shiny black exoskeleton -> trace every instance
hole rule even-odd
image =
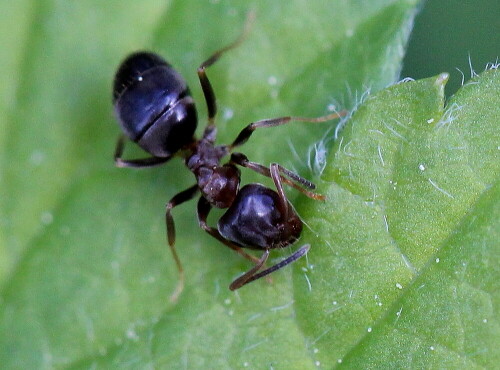
[[[187,144],[192,141],[197,125],[197,114],[194,102],[185,81],[170,65],[157,55],[149,52],[140,52],[131,55],[123,61],[116,74],[113,91],[113,101],[115,112],[123,130],[128,137],[146,151],[156,157],[170,157]]]
[[[321,122],[340,117],[336,114],[316,118],[284,117],[254,122],[245,127],[230,145],[215,145],[217,131],[214,122],[216,111],[215,94],[204,70],[217,61],[224,52],[238,45],[244,37],[245,33],[232,44],[216,52],[198,67],[198,74],[208,109],[208,123],[201,139],[197,140],[194,136],[197,124],[197,115],[195,105],[184,79],[162,57],[150,52],[138,52],[131,55],[122,62],[115,76],[113,91],[113,102],[117,119],[125,135],[152,156],[146,158],[127,160],[122,158],[126,138],[122,135],[118,140],[115,152],[115,164],[119,167],[150,167],[165,163],[175,155],[183,157],[188,168],[195,175],[196,184],[174,196],[166,205],[167,238],[179,271],[179,283],[171,298],[175,300],[183,289],[183,269],[175,249],[175,226],[171,212],[172,208],[193,198],[200,192],[201,196],[197,208],[200,227],[212,236],[254,263],[254,267],[230,284],[230,290],[235,290],[292,262],[304,255],[309,249],[309,245],[303,246],[292,255],[275,265],[260,272],[267,259],[271,249],[287,247],[299,238],[302,228],[302,222],[289,203],[283,190],[282,183],[292,186],[313,199],[324,199],[320,195],[310,192],[305,188],[314,189],[314,184],[277,164],[267,167],[250,161],[241,153],[231,153],[234,148],[245,143],[256,128],[282,125],[294,120],[310,122]],[[240,172],[237,166],[246,167],[272,179],[276,187],[277,192],[259,184],[250,184],[240,188]],[[209,227],[206,221],[212,207],[228,209],[218,222],[218,228]],[[248,254],[241,248],[250,248],[264,251],[260,259]],[[221,164],[222,159],[231,154],[228,163]]]
[[[274,246],[275,248],[284,247],[292,243],[299,237],[302,230],[302,223],[298,216],[288,204],[283,204],[280,199],[278,193],[260,184],[253,184],[245,185],[238,193],[232,205],[218,221],[218,230],[223,237],[250,249],[265,249],[269,246]],[[283,238],[288,235],[288,239]]]

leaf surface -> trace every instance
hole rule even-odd
[[[305,272],[295,269],[295,291],[297,317],[309,341],[309,348],[323,364],[330,366],[341,363],[353,368],[381,367],[406,368],[447,367],[453,368],[494,367],[500,354],[496,345],[500,337],[498,318],[498,293],[500,245],[499,146],[500,132],[498,128],[500,80],[499,70],[490,70],[468,83],[444,106],[443,92],[447,74],[423,80],[398,84],[368,98],[355,113],[334,145],[320,188],[327,196],[327,201],[319,207],[304,207],[305,216],[312,231],[315,249],[309,253],[309,267]]]
[[[295,264],[295,281],[289,268],[273,275],[273,283],[257,282],[234,294],[226,290],[230,281],[250,266],[198,229],[193,203],[174,210],[178,231],[177,245],[186,270],[187,285],[176,306],[167,301],[177,279],[174,263],[165,244],[164,205],[168,199],[194,182],[179,160],[149,171],[114,169],[111,158],[118,129],[113,120],[110,94],[113,72],[125,54],[137,49],[151,49],[163,55],[186,77],[199,107],[202,129],[205,109],[195,71],[197,66],[214,51],[232,41],[240,31],[247,11],[253,6],[258,16],[248,39],[207,72],[218,94],[220,143],[228,142],[250,121],[289,114],[319,116],[335,108],[352,107],[367,89],[375,91],[395,82],[418,1],[383,1],[315,3],[296,1],[233,5],[227,2],[170,1],[114,2],[15,2],[2,12],[0,37],[10,52],[0,56],[5,67],[0,95],[2,108],[0,178],[0,361],[6,368],[127,367],[236,368],[240,367],[313,368],[318,360],[326,366],[353,352],[353,346],[341,345],[339,353],[318,346],[337,344],[326,334],[316,341],[318,324],[306,318],[305,301],[315,302],[303,281],[304,260]],[[304,172],[307,147],[326,133],[331,136],[336,123],[318,125],[297,124],[257,132],[242,150],[253,160],[267,164],[275,160]],[[327,206],[299,198],[298,204],[308,225],[318,217],[306,215],[314,207]],[[307,236],[303,240],[314,243],[310,261],[322,255],[321,243]],[[325,293],[311,275],[312,293]],[[324,178],[335,171],[333,157]],[[142,154],[130,145],[127,156]],[[244,181],[263,180],[244,173]],[[277,252],[276,260],[286,256],[289,251]],[[401,272],[411,278],[404,267],[398,265]],[[374,281],[384,280],[382,271]],[[363,185],[354,185],[361,194]],[[338,274],[330,267],[330,277]]]

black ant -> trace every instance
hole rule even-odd
[[[244,128],[230,145],[214,145],[217,131],[214,121],[217,109],[215,95],[205,70],[219,59],[225,52],[238,46],[246,36],[250,24],[248,20],[241,36],[231,44],[217,51],[199,66],[197,71],[208,109],[208,122],[202,138],[197,140],[194,135],[197,124],[197,113],[194,102],[186,83],[179,73],[161,57],[151,52],[138,52],[130,55],[122,62],[115,76],[113,91],[113,102],[116,115],[124,134],[119,137],[114,156],[116,166],[142,168],[161,165],[177,155],[183,157],[188,168],[195,175],[196,184],[174,196],[166,205],[166,217],[167,239],[177,266],[179,275],[178,285],[171,298],[175,300],[182,291],[184,283],[183,269],[175,248],[175,228],[171,210],[201,193],[197,208],[199,226],[213,237],[252,262],[255,266],[231,283],[230,289],[235,290],[250,282],[267,275],[289,264],[306,254],[310,246],[304,245],[286,259],[260,272],[267,260],[271,249],[288,247],[298,239],[302,230],[302,222],[287,199],[282,184],[292,186],[311,198],[321,200],[325,197],[308,191],[315,189],[315,185],[307,180],[275,163],[267,167],[251,161],[242,153],[232,153],[228,162],[221,165],[221,159],[248,140],[256,128],[282,125],[291,121],[322,122],[341,117],[342,112],[315,118],[283,117],[253,122]],[[237,166],[245,167],[273,179],[277,192],[257,183],[246,185],[240,189],[240,172]],[[125,135],[152,156],[146,158],[127,160],[122,158],[125,142]],[[208,226],[207,217],[212,207],[228,209],[218,222],[217,228]],[[247,248],[265,251],[259,259],[248,254],[241,248]]]

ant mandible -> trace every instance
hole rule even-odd
[[[262,271],[271,249],[288,247],[298,239],[302,230],[302,222],[287,199],[282,184],[284,183],[297,189],[310,198],[320,200],[325,198],[310,191],[316,186],[309,181],[275,163],[267,167],[251,161],[242,153],[232,153],[233,149],[245,143],[257,128],[279,126],[291,121],[322,122],[341,117],[343,112],[315,118],[293,117],[283,117],[257,121],[247,125],[230,145],[215,145],[217,130],[214,121],[217,110],[215,94],[205,71],[207,67],[213,65],[225,52],[238,46],[248,34],[252,18],[250,14],[239,38],[227,46],[217,51],[201,64],[197,71],[208,110],[208,122],[201,139],[197,140],[194,136],[197,125],[197,113],[194,101],[184,79],[171,65],[158,55],[150,52],[137,52],[130,55],[122,62],[115,76],[113,90],[113,105],[119,123],[124,133],[118,139],[114,156],[116,167],[146,168],[164,164],[176,155],[183,157],[188,168],[196,177],[196,184],[174,196],[166,205],[166,217],[167,240],[177,266],[179,277],[177,286],[170,299],[175,301],[183,290],[184,282],[183,268],[175,248],[175,226],[171,212],[173,208],[201,194],[197,207],[199,226],[214,238],[252,262],[255,266],[231,283],[230,289],[235,290],[250,282],[267,275],[289,264],[306,254],[310,247],[306,244],[284,260]],[[240,172],[237,166],[245,167],[272,179],[277,191],[256,183],[245,185],[240,190]],[[122,159],[126,137],[136,143],[152,156],[139,159]],[[218,221],[217,228],[208,226],[207,217],[212,207],[228,209]],[[247,248],[264,251],[261,257],[257,258],[245,252],[242,248]],[[230,154],[228,163],[221,164],[221,159]]]

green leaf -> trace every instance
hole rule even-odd
[[[309,254],[309,267],[305,273],[296,269],[295,280],[296,314],[311,350],[321,363],[330,366],[339,363],[355,368],[423,368],[444,367],[448,368],[495,367],[500,358],[498,347],[500,332],[498,316],[500,269],[500,175],[498,118],[500,114],[500,72],[492,69],[466,84],[444,107],[443,94],[447,74],[419,81],[398,84],[367,99],[355,113],[334,145],[319,189],[327,195],[327,202],[318,206],[309,203],[302,213],[311,229],[313,249]]]
[[[204,367],[224,368],[251,367],[312,368],[314,364],[298,302],[309,292],[294,293],[290,267],[273,275],[274,283],[256,282],[235,294],[226,289],[231,280],[250,266],[197,228],[194,203],[174,209],[178,232],[177,246],[186,271],[187,285],[177,304],[167,301],[177,281],[175,266],[165,242],[164,205],[168,199],[194,182],[180,160],[150,171],[114,169],[111,156],[119,130],[112,117],[111,86],[113,73],[122,58],[133,49],[152,49],[162,54],[186,77],[199,106],[202,130],[205,110],[195,71],[197,66],[215,50],[232,41],[240,31],[247,11],[253,7],[258,15],[248,40],[208,71],[218,96],[220,143],[228,142],[250,121],[289,114],[318,116],[327,113],[331,104],[339,108],[352,107],[367,88],[378,90],[396,80],[418,0],[387,1],[331,2],[320,4],[299,1],[233,4],[225,1],[114,1],[99,3],[88,0],[76,2],[22,1],[7,4],[0,15],[0,36],[4,52],[0,56],[3,69],[0,91],[1,126],[0,193],[0,362],[5,368],[102,367]],[[257,132],[242,150],[253,160],[266,164],[273,161],[300,166],[289,145],[304,159],[307,147],[336,123],[317,125],[298,124]],[[126,154],[131,157],[140,153],[130,146]],[[244,181],[262,179],[244,174]],[[277,260],[290,252],[275,253]]]

